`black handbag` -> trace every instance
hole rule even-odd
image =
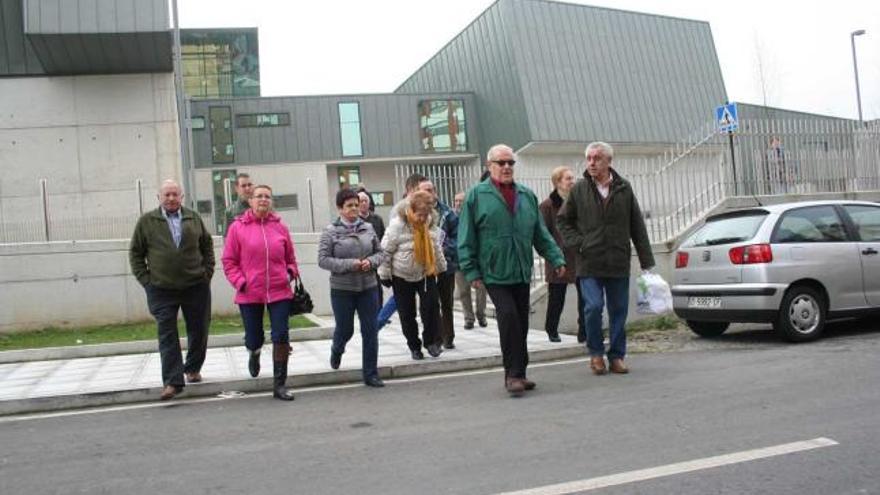
[[[291,316],[301,314],[310,313],[314,310],[314,305],[309,294],[305,289],[300,278],[296,276],[293,291],[294,294],[291,300],[290,310],[289,313]]]

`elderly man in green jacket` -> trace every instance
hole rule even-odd
[[[587,146],[585,153],[587,162],[585,178],[576,184],[557,214],[557,225],[566,247],[578,248],[578,282],[581,288],[588,351],[591,357],[591,370],[599,376],[607,372],[604,358],[605,350],[602,326],[602,313],[607,299],[609,318],[610,347],[607,354],[611,373],[627,373],[628,369],[624,363],[626,348],[625,324],[628,311],[631,252],[631,241],[635,246],[642,270],[648,270],[655,264],[644,220],[637,200],[630,184],[611,167],[613,148],[605,142],[594,142]]]
[[[132,272],[145,290],[149,311],[156,320],[164,388],[160,397],[163,400],[171,399],[184,389],[184,379],[192,384],[201,381],[200,369],[205,361],[211,309],[210,281],[214,271],[215,261],[212,238],[198,213],[182,206],[183,194],[181,187],[173,180],[166,180],[161,185],[158,196],[160,207],[144,214],[138,221],[130,243],[129,258]],[[186,324],[188,344],[186,360],[182,360],[177,323],[177,317],[181,310]]]
[[[485,286],[495,307],[505,371],[505,388],[513,397],[535,388],[535,383],[527,379],[526,372],[528,361],[527,338],[530,303],[530,284],[534,262],[533,248],[553,266],[560,277],[565,275],[565,261],[562,253],[544,224],[535,194],[525,186],[514,182],[515,153],[508,145],[498,144],[489,149],[487,156],[487,167],[491,176],[469,190],[461,209],[458,234],[458,251],[461,270],[466,280],[475,287]]]

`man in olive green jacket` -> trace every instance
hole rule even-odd
[[[201,381],[200,371],[205,359],[211,308],[210,285],[215,263],[212,238],[198,213],[181,205],[183,195],[180,187],[175,181],[165,180],[159,190],[160,207],[143,215],[138,221],[130,244],[129,259],[133,274],[145,289],[149,310],[156,320],[164,388],[161,396],[163,400],[172,398],[184,388],[184,381],[195,382]],[[182,359],[176,318],[181,309],[186,323],[188,346],[185,364]]]
[[[462,206],[459,222],[458,239],[458,252],[461,270],[467,282],[478,288],[484,284],[495,307],[505,371],[505,387],[511,395],[517,396],[536,385],[525,376],[528,362],[527,341],[530,301],[530,284],[534,262],[533,248],[552,265],[560,276],[565,276],[565,261],[562,253],[544,224],[535,194],[525,186],[513,182],[515,155],[509,146],[498,144],[489,149],[487,158],[490,177],[473,187],[468,193]]]
[[[628,311],[631,252],[630,240],[635,245],[642,270],[648,270],[655,265],[647,231],[638,202],[630,184],[610,167],[614,151],[607,143],[593,142],[586,149],[587,167],[585,178],[575,185],[557,215],[557,225],[566,247],[578,248],[578,279],[583,297],[588,349],[591,359],[591,368],[595,374],[600,375],[606,372],[604,357],[605,352],[602,328],[602,312],[607,298],[609,317],[610,346],[608,356],[611,372],[627,374],[628,370],[624,363],[626,348],[625,324]]]

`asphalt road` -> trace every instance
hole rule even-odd
[[[49,417],[0,418],[0,494],[85,493],[130,493],[429,494],[489,494],[545,487],[540,493],[658,494],[880,494],[880,332],[868,330],[876,322],[832,327],[826,340],[806,345],[781,344],[767,333],[739,329],[709,348],[630,356],[631,375],[593,377],[584,361],[535,366],[529,371],[539,388],[520,400],[506,397],[500,371],[390,382],[384,390],[372,390],[359,386],[298,392],[294,403],[282,403],[266,396],[154,406]],[[833,439],[835,445],[631,482],[625,473],[819,438]],[[620,473],[624,481],[608,488],[586,491],[577,482]],[[552,491],[553,485],[575,481],[570,491]]]

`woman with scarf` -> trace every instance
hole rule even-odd
[[[295,398],[285,387],[291,347],[289,341],[289,310],[293,294],[289,283],[299,275],[292,240],[288,228],[272,210],[272,189],[264,184],[255,187],[249,200],[250,208],[232,222],[226,236],[222,259],[223,268],[226,277],[235,290],[234,302],[238,304],[245,332],[245,344],[250,356],[248,366],[251,377],[257,377],[260,371],[260,352],[264,341],[263,316],[268,309],[273,347],[273,369],[274,377],[273,396],[278,399],[288,401]]]
[[[354,316],[357,312],[362,340],[362,374],[365,385],[372,387],[384,387],[383,383],[378,374],[377,365],[378,346],[376,322],[378,307],[376,270],[383,260],[379,240],[371,224],[360,218],[358,193],[350,189],[343,189],[336,194],[336,201],[339,217],[325,228],[320,238],[318,252],[318,263],[321,268],[330,271],[331,303],[336,324],[331,347],[330,368],[339,369],[346,345],[354,333]]]
[[[417,191],[407,196],[395,209],[397,214],[392,217],[381,244],[385,255],[385,259],[378,272],[383,285],[392,287],[397,304],[401,326],[413,359],[418,360],[425,359],[421,349],[423,344],[431,357],[438,357],[442,351],[439,341],[439,296],[437,286],[437,276],[447,268],[442,249],[441,230],[433,223],[434,195],[424,191]],[[422,341],[419,340],[416,318],[416,296],[419,300],[419,314],[423,323]]]
[[[565,300],[568,284],[574,284],[578,293],[578,342],[585,342],[585,329],[583,319],[583,303],[580,286],[576,282],[576,271],[575,266],[577,255],[577,248],[564,248],[561,235],[556,225],[556,215],[575,183],[575,177],[573,172],[570,168],[562,166],[554,169],[551,175],[551,179],[554,189],[550,194],[539,206],[543,218],[546,226],[565,256],[566,266],[570,268],[563,277],[559,277],[549,263],[545,263],[545,280],[548,285],[548,300],[545,324],[545,329],[551,342],[560,342],[558,327]]]

